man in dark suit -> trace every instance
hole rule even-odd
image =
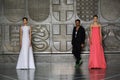
[[[72,39],[72,53],[74,56],[76,60],[76,67],[78,67],[82,64],[81,55],[81,51],[84,46],[85,40],[85,30],[80,24],[80,20],[79,19],[75,20],[75,22],[76,26],[73,28]]]

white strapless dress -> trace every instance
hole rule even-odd
[[[35,69],[34,59],[33,55],[32,46],[30,46],[30,41],[29,36],[30,26],[22,26],[22,45],[19,55],[17,64],[16,69]]]

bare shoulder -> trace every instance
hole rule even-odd
[[[92,22],[90,25],[90,30],[92,28],[94,24]]]
[[[20,29],[22,29],[22,26],[20,26]]]
[[[98,26],[101,27],[101,25],[102,24],[98,23]]]
[[[32,30],[32,28],[33,27],[29,26],[29,29]]]
[[[30,26],[30,29],[32,29],[32,26]]]

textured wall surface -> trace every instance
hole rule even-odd
[[[71,51],[71,37],[72,31],[74,24],[75,19],[80,19],[82,23],[82,24],[86,30],[86,44],[84,49],[84,53],[89,51],[88,35],[89,35],[89,26],[92,21],[92,18],[95,13],[99,16],[99,20],[102,25],[103,43],[103,44],[105,51],[109,52],[113,51],[114,52],[120,52],[120,5],[120,0],[70,0],[0,0],[0,50],[1,54],[18,54],[20,48],[19,45],[19,28],[22,24],[22,17],[26,16],[29,20],[29,25],[33,26],[32,27],[32,42],[34,53],[40,54],[41,53],[70,53]]]

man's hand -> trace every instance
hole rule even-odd
[[[84,44],[81,44],[82,49],[84,46]]]

